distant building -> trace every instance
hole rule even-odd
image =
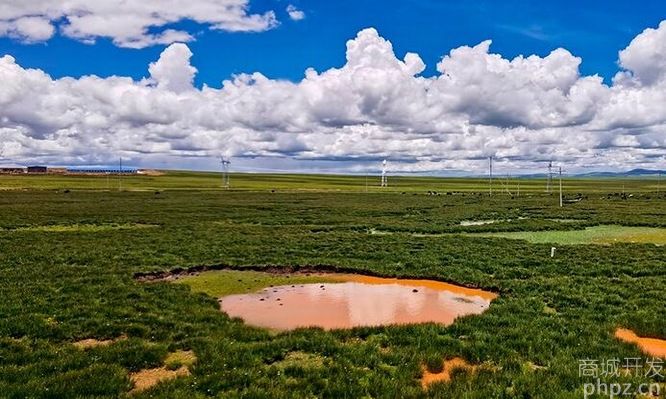
[[[48,173],[51,174],[66,174],[67,172],[67,168],[57,167],[49,167],[48,169]]]
[[[0,166],[0,174],[23,174],[27,171],[24,167],[20,166]]]
[[[27,169],[27,173],[46,173],[48,172],[48,168],[45,166],[28,166]]]
[[[120,169],[86,168],[68,168],[67,171],[68,174],[137,174],[139,170],[135,169]]]

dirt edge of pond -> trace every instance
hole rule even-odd
[[[428,275],[424,276],[410,276],[391,274],[384,274],[362,269],[329,265],[287,265],[283,266],[273,265],[252,265],[242,266],[222,264],[216,265],[201,265],[184,268],[178,267],[170,270],[146,272],[137,272],[133,274],[133,278],[137,281],[146,283],[177,280],[182,277],[197,275],[204,272],[229,270],[236,271],[252,271],[269,273],[278,275],[287,274],[329,273],[348,274],[353,274],[361,276],[402,279],[409,280],[429,280],[456,285],[465,288],[482,290],[499,295],[500,291],[494,287],[490,288],[449,280],[442,279],[441,277]]]

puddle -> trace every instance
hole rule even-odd
[[[350,275],[322,274],[322,278],[339,281],[335,283],[296,284],[267,288],[255,293],[224,296],[219,300],[221,310],[233,317],[239,317],[251,325],[279,330],[289,330],[301,327],[319,327],[327,329],[433,322],[449,325],[458,317],[483,313],[497,294],[431,280],[413,280]]]
[[[499,219],[477,220],[464,220],[459,223],[460,226],[477,226],[493,224],[498,223],[518,221],[527,219],[527,217],[518,217],[515,219]]]
[[[615,337],[622,341],[635,344],[641,349],[641,351],[649,355],[659,358],[666,358],[666,340],[651,338],[645,338],[637,336],[633,331],[626,329],[618,328],[615,333]]]
[[[443,361],[443,369],[439,372],[430,372],[426,366],[422,367],[422,372],[421,383],[423,390],[428,389],[431,384],[439,382],[447,383],[451,381],[453,371],[457,369],[465,370],[469,372],[474,372],[477,367],[470,364],[462,358],[458,357]]]
[[[464,220],[466,221],[462,221],[458,224],[461,226],[475,226],[491,224],[497,223],[503,221],[501,220]]]
[[[389,235],[393,233],[389,231],[385,231],[374,229],[376,228],[372,228],[368,230],[368,233],[371,235]]]

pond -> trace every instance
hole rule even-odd
[[[293,284],[266,288],[258,292],[225,296],[219,299],[221,310],[230,316],[242,318],[247,324],[278,330],[289,330],[301,327],[318,327],[330,329],[433,322],[448,325],[459,317],[483,313],[497,294],[481,290],[467,288],[432,280],[413,280],[352,275],[321,274],[326,283]]]

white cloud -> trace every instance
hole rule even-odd
[[[620,51],[619,56],[620,66],[631,72],[621,74],[615,79],[621,79],[632,78],[642,85],[653,85],[663,81],[666,76],[666,21],[662,21],[657,29],[647,29],[635,38],[626,49]]]
[[[581,59],[560,48],[543,57],[533,56],[506,59],[490,51],[490,41],[451,50],[437,66],[439,75],[427,78],[420,75],[426,66],[416,53],[397,57],[391,44],[372,29],[365,29],[347,43],[346,65],[320,72],[309,68],[300,82],[269,79],[260,73],[242,74],[225,81],[220,88],[192,86],[196,69],[190,64],[191,50],[183,43],[171,44],[149,68],[149,76],[139,81],[121,77],[92,77],[53,79],[42,71],[23,68],[10,56],[0,57],[0,139],[6,157],[13,162],[92,163],[113,162],[119,153],[135,162],[158,162],[168,158],[199,167],[222,152],[241,160],[259,157],[280,165],[288,158],[301,167],[306,159],[314,165],[340,165],[347,170],[361,170],[363,163],[390,158],[393,170],[425,171],[447,169],[484,171],[488,155],[496,156],[499,168],[509,171],[542,168],[545,161],[552,159],[587,168],[622,168],[655,165],[665,168],[666,130],[666,66],[653,63],[665,51],[659,37],[666,29],[663,23],[657,30],[646,30],[619,54],[624,69],[609,87],[598,76],[580,76]]]
[[[158,61],[149,65],[149,71],[151,78],[157,85],[157,87],[162,88],[176,92],[182,92],[193,89],[193,85],[194,76],[197,71],[190,63],[190,59],[192,54],[189,48],[185,44],[177,43],[170,46],[163,51]]]
[[[54,35],[55,29],[48,19],[34,16],[26,16],[10,21],[4,21],[0,20],[0,36],[8,36],[28,43],[45,41],[49,39]]]
[[[291,20],[298,21],[303,20],[306,16],[304,12],[293,5],[289,3],[286,10]]]
[[[0,36],[9,36],[28,42],[36,42],[48,40],[55,34],[56,25],[62,34],[68,37],[90,43],[100,37],[109,38],[119,47],[140,48],[158,44],[166,44],[191,41],[193,37],[189,32],[171,29],[159,30],[168,25],[184,20],[190,20],[207,26],[211,29],[235,32],[255,32],[264,31],[275,27],[278,23],[272,10],[259,15],[249,13],[249,0],[150,0],[134,1],[112,0],[32,0],[28,1],[0,2]]]

